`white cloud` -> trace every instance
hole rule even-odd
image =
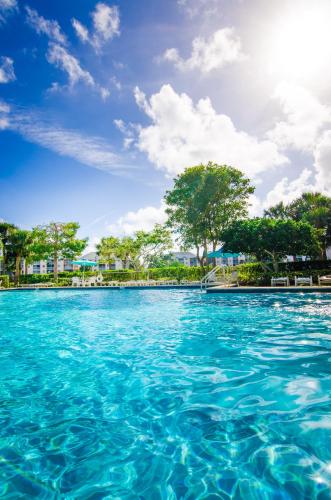
[[[183,71],[197,69],[204,73],[208,73],[213,70],[222,68],[227,64],[244,59],[245,57],[241,49],[241,42],[239,37],[235,33],[233,28],[226,27],[217,31],[208,39],[201,37],[195,38],[192,43],[192,52],[189,58],[185,59],[181,57],[177,49],[173,48],[166,50],[163,56],[164,59],[174,63],[177,68]]]
[[[3,83],[8,83],[16,80],[16,76],[15,76],[13,60],[11,58],[7,57],[0,57],[0,84]]]
[[[89,38],[89,34],[87,29],[81,22],[74,18],[72,20],[72,24],[77,35],[83,43],[87,42]]]
[[[114,153],[110,145],[103,139],[99,137],[86,135],[74,130],[66,129],[46,122],[43,118],[36,114],[18,111],[14,111],[10,116],[10,121],[9,125],[10,129],[20,134],[28,141],[35,143],[52,151],[60,155],[71,158],[85,165],[104,171],[120,175],[125,175],[130,168],[118,155]]]
[[[50,64],[53,64],[67,73],[69,80],[69,86],[72,87],[80,81],[91,87],[95,88],[101,95],[102,99],[106,99],[110,94],[109,90],[97,84],[91,74],[86,70],[81,67],[79,61],[62,46],[58,44],[50,44],[47,54],[47,59]],[[54,89],[58,88],[56,85]]]
[[[248,211],[250,217],[258,217],[262,215],[263,209],[261,200],[254,194],[251,194],[249,198],[249,207]]]
[[[77,35],[83,43],[90,43],[98,52],[102,47],[103,45],[115,37],[120,35],[120,18],[118,6],[108,6],[106,3],[98,2],[94,10],[91,14],[93,26],[90,33],[88,28],[75,18],[72,19],[72,24]]]
[[[73,56],[63,47],[57,44],[51,44],[47,53],[47,59],[49,63],[53,64],[64,71],[68,74],[69,80],[70,85],[74,85],[80,80],[87,84],[87,85],[94,86],[95,84],[94,80],[91,74],[87,71],[82,69],[78,60]]]
[[[124,135],[124,139],[123,144],[124,148],[127,149],[134,143],[136,136],[137,132],[139,131],[140,127],[132,123],[130,123],[126,124],[123,120],[119,119],[115,119],[113,122],[117,129]]]
[[[219,11],[219,0],[177,0],[178,6],[182,8],[186,12],[191,19],[197,16],[202,16],[206,18],[213,16]]]
[[[317,189],[325,192],[331,195],[331,130],[326,130],[323,134],[319,141],[317,142],[316,147],[314,153],[314,164],[316,171],[316,185]]]
[[[62,31],[60,26],[56,20],[48,20],[38,14],[36,10],[26,6],[27,16],[27,21],[30,26],[39,34],[44,34],[51,40],[64,45],[68,43],[65,35]]]
[[[231,119],[226,115],[216,113],[209,98],[202,99],[195,105],[187,94],[177,94],[170,85],[164,85],[157,94],[152,95],[149,101],[139,89],[134,90],[137,103],[151,119],[152,125],[138,128],[136,144],[139,150],[146,153],[150,161],[155,164],[157,168],[165,170],[170,175],[175,175],[183,171],[186,167],[204,162],[213,161],[223,164],[228,164],[241,169],[248,175],[253,176],[270,168],[288,163],[288,159],[278,151],[277,147],[271,140],[264,140],[260,141],[255,137],[245,132],[236,129]]]
[[[110,225],[108,229],[114,235],[122,236],[125,235],[133,235],[136,231],[140,230],[151,231],[156,223],[163,224],[167,218],[165,211],[165,205],[163,201],[159,207],[148,206],[137,210],[136,212],[130,211],[125,215],[119,218],[115,223]]]
[[[105,42],[120,34],[120,23],[119,10],[117,6],[113,6],[111,7],[106,4],[102,3],[97,3],[95,10],[92,14],[93,24],[96,32],[99,36],[100,41],[102,40]]]
[[[18,8],[17,0],[0,0],[0,24],[5,23],[8,16],[12,14],[19,9]]]
[[[267,133],[267,137],[278,144],[282,149],[291,148],[307,152],[312,152],[319,134],[323,126],[327,123],[331,121],[331,109],[327,106],[323,105],[319,100],[306,89],[300,86],[283,82],[278,85],[273,97],[279,100],[286,120],[277,122],[274,128]]]
[[[300,197],[303,192],[310,191],[314,190],[314,185],[311,181],[313,176],[313,172],[306,168],[300,173],[300,174],[297,178],[291,181],[286,177],[282,178],[267,195],[263,203],[263,208],[268,208],[277,204],[282,201],[285,205],[291,202],[296,198]]]
[[[0,130],[3,130],[9,127],[9,124],[8,115],[10,111],[10,107],[5,103],[6,102],[0,101]]]

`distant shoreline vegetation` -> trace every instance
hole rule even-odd
[[[138,231],[132,236],[117,237],[110,235],[103,237],[97,247],[98,259],[102,262],[110,265],[118,258],[127,272],[145,273],[147,269],[150,277],[155,267],[166,270],[179,281],[182,267],[174,263],[169,256],[175,241],[183,250],[194,249],[199,266],[195,272],[191,269],[186,274],[195,273],[195,277],[203,275],[210,264],[207,254],[222,245],[223,251],[244,254],[257,263],[241,264],[238,268],[244,282],[263,282],[270,273],[278,273],[286,256],[304,255],[312,260],[327,261],[327,247],[331,244],[331,198],[321,193],[306,192],[289,204],[281,202],[265,211],[262,217],[249,218],[249,200],[255,189],[250,180],[238,169],[210,162],[187,168],[173,180],[173,187],[165,193],[166,212],[168,219],[164,225],[156,224],[151,231]],[[30,230],[23,230],[8,222],[0,222],[1,274],[8,277],[16,283],[28,281],[27,266],[36,261],[51,259],[54,265],[53,281],[60,283],[63,278],[58,269],[59,260],[66,259],[73,260],[82,254],[88,243],[88,238],[81,239],[76,236],[80,225],[76,222],[52,222],[34,227]],[[262,276],[258,272],[254,279],[248,269],[262,270]]]

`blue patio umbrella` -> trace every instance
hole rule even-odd
[[[220,248],[220,249],[213,252],[211,252],[208,254],[208,258],[235,258],[240,256],[240,254],[238,253],[223,252],[222,248]]]
[[[97,265],[97,263],[96,262],[82,259],[80,260],[72,261],[72,264],[81,266],[82,268],[83,266],[83,282],[84,280],[84,275],[85,267],[93,267]]]

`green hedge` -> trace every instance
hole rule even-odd
[[[8,288],[9,288],[10,285],[9,280],[9,276],[7,275],[0,275],[1,287]]]
[[[180,281],[184,280],[193,281],[198,281],[213,267],[210,266],[203,269],[200,267],[171,266],[171,267],[158,268],[139,271],[131,270],[111,270],[102,272],[105,281],[118,281],[120,282],[151,279],[156,280],[168,279]],[[241,285],[270,285],[271,277],[282,276],[288,276],[293,283],[294,281],[294,276],[312,276],[316,284],[319,275],[330,274],[330,270],[326,265],[324,269],[295,270],[291,269],[281,270],[277,273],[265,270],[260,263],[247,263],[232,267],[224,268],[226,273],[230,273],[233,271],[238,271],[238,280]],[[20,277],[20,284],[42,283],[54,281],[54,277],[52,273],[43,275],[37,273]],[[79,271],[75,272],[67,272],[59,273],[58,286],[67,286],[71,285],[72,277],[77,276],[82,277],[83,273]],[[84,277],[95,276],[97,272],[88,271],[84,273]],[[8,286],[8,276],[0,277],[7,281],[4,286]]]
[[[121,270],[110,270],[101,272],[105,281],[117,281],[122,282],[134,280],[145,280],[150,279],[154,280],[169,279],[196,281],[201,279],[211,267],[203,269],[199,267],[172,266],[168,267],[136,271],[131,269]],[[21,276],[20,281],[21,284],[43,283],[54,281],[54,276],[52,272],[48,274],[33,274]],[[65,272],[59,273],[59,284],[71,284],[71,279],[75,276],[82,277],[83,273],[79,271],[75,272]],[[86,277],[94,276],[100,273],[93,271],[88,271],[83,274]]]
[[[270,285],[272,277],[277,277],[288,276],[293,284],[295,276],[312,276],[314,284],[318,284],[318,276],[330,274],[330,269],[327,268],[323,269],[316,269],[299,271],[297,270],[282,270],[277,273],[273,271],[265,271],[260,263],[246,263],[248,264],[243,264],[233,267],[226,268],[227,273],[234,271],[238,271],[238,280],[240,285],[255,286],[265,286]]]

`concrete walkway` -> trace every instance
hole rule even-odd
[[[296,287],[292,286],[286,287],[282,286],[274,287],[263,287],[245,286],[233,287],[217,286],[213,286],[206,289],[207,293],[271,293],[331,293],[331,286],[306,286]]]

